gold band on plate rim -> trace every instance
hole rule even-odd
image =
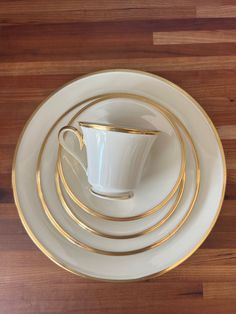
[[[55,218],[51,212],[49,208],[45,199],[43,189],[41,185],[41,175],[40,168],[42,156],[48,139],[52,131],[58,122],[69,112],[74,109],[74,107],[69,110],[62,115],[54,124],[50,129],[47,134],[44,140],[40,150],[37,163],[36,174],[36,179],[38,194],[40,200],[45,213],[52,224],[56,228],[60,234],[70,242],[79,247],[98,254],[113,256],[124,256],[138,254],[157,247],[172,237],[182,226],[189,216],[194,206],[199,191],[200,183],[200,170],[199,161],[195,146],[191,137],[189,133],[182,123],[182,122],[165,108],[158,104],[157,103],[157,107],[160,111],[164,111],[168,116],[171,121],[176,120],[177,122],[184,131],[190,142],[194,156],[195,160],[196,168],[196,185],[194,194],[188,210],[184,216],[174,229],[160,240],[155,242],[154,243],[138,249],[126,251],[108,251],[96,248],[86,244],[76,238],[63,228],[63,227]]]
[[[67,193],[74,202],[88,213],[92,215],[106,220],[117,221],[130,221],[143,218],[148,216],[154,213],[159,210],[165,205],[166,205],[173,196],[177,190],[182,179],[185,169],[186,162],[186,158],[185,145],[181,135],[172,118],[171,120],[168,110],[163,110],[163,107],[159,104],[155,102],[144,96],[141,96],[128,93],[107,93],[109,94],[97,96],[94,100],[84,107],[69,121],[68,125],[71,125],[79,116],[79,115],[87,110],[91,107],[101,102],[101,101],[119,98],[123,98],[132,99],[138,100],[148,104],[156,109],[166,118],[173,128],[180,143],[181,149],[181,165],[179,175],[176,182],[173,187],[169,194],[158,204],[143,213],[137,215],[125,217],[116,217],[103,214],[97,210],[90,207],[85,204],[74,194],[67,181],[65,177],[61,160],[61,153],[63,147],[59,146],[58,153],[58,165],[57,169],[62,183]]]
[[[195,99],[190,96],[190,95],[177,85],[157,75],[143,71],[127,69],[108,69],[87,74],[68,82],[54,91],[43,101],[39,104],[26,123],[19,137],[15,150],[12,167],[12,186],[14,198],[17,210],[22,223],[26,231],[31,239],[35,244],[49,259],[60,267],[69,272],[88,279],[106,282],[134,282],[149,279],[160,276],[175,268],[187,259],[198,249],[208,236],[213,228],[216,222],[221,210],[224,198],[227,178],[226,163],[222,144],[216,129],[210,118],[205,111]],[[101,278],[83,273],[75,270],[71,267],[67,266],[61,258],[57,257],[48,250],[38,239],[29,225],[22,211],[18,196],[16,182],[16,173],[15,169],[17,156],[21,141],[29,124],[37,113],[46,102],[49,99],[60,90],[79,80],[100,74],[109,73],[113,72],[124,72],[141,74],[156,79],[165,83],[177,90],[194,104],[201,112],[208,122],[214,134],[219,147],[220,154],[222,159],[224,176],[223,180],[221,196],[217,210],[213,220],[204,235],[191,251],[172,265],[162,270],[152,274],[132,279],[109,279]]]
[[[167,214],[159,221],[154,225],[142,231],[133,234],[123,235],[114,235],[105,233],[98,230],[90,226],[79,218],[76,214],[70,207],[66,201],[62,191],[59,176],[57,172],[56,171],[55,178],[57,193],[62,205],[69,216],[82,228],[90,232],[103,237],[114,239],[129,239],[141,236],[149,233],[155,230],[160,227],[163,223],[167,221],[177,208],[182,196],[184,190],[185,182],[185,173],[184,175],[179,188],[178,194],[174,203],[171,207]]]
[[[93,128],[93,129],[109,131],[125,133],[134,134],[151,135],[155,135],[159,133],[161,132],[158,130],[151,130],[137,129],[124,127],[112,125],[112,124],[101,123],[95,122],[97,123],[92,122],[88,122],[80,121],[79,124],[80,126],[89,128]]]

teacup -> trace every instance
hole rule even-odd
[[[63,127],[59,132],[59,142],[64,149],[77,160],[87,174],[89,184],[91,185],[91,192],[99,197],[111,199],[127,199],[132,197],[134,189],[140,181],[146,159],[155,140],[160,131],[156,130],[150,130],[134,129],[116,126],[109,124],[105,124],[86,122],[79,122],[82,133],[77,128],[70,126]],[[79,142],[81,151],[86,145],[87,157],[87,168],[80,159],[78,155],[68,146],[64,137],[66,132],[72,132],[77,138]]]

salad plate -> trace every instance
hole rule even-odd
[[[200,178],[199,164],[195,148],[191,138],[185,130],[185,141],[188,146],[187,157],[188,162],[185,173],[186,179],[186,186],[177,210],[172,215],[160,228],[151,228],[152,232],[145,232],[142,239],[128,239],[126,236],[126,241],[111,240],[111,235],[113,228],[111,228],[108,239],[102,239],[91,233],[89,235],[87,231],[81,224],[77,225],[74,221],[70,220],[60,204],[60,198],[57,197],[56,190],[53,186],[54,180],[54,173],[56,166],[58,143],[57,145],[58,124],[48,133],[42,146],[39,156],[37,171],[37,186],[41,202],[46,214],[51,222],[60,233],[77,246],[103,254],[123,255],[131,254],[135,254],[158,246],[166,241],[178,231],[189,215],[193,207],[199,190]],[[119,227],[122,232],[122,222]],[[175,119],[170,116],[171,120]],[[145,222],[143,224],[145,230]],[[125,202],[121,200],[119,202]],[[110,206],[112,206],[112,201]]]

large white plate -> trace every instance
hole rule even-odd
[[[124,70],[110,70],[96,73],[71,82],[47,99],[37,110],[27,124],[20,138],[16,151],[13,167],[13,186],[15,199],[21,219],[31,238],[46,255],[60,266],[74,273],[105,280],[135,280],[161,274],[175,267],[182,262],[196,250],[204,240],[211,230],[219,214],[225,192],[226,170],[223,150],[215,128],[206,114],[193,98],[177,86],[157,76],[143,72]],[[67,110],[80,101],[90,97],[109,92],[129,92],[149,97],[159,102],[175,114],[186,126],[195,142],[200,160],[201,172],[201,188],[196,204],[189,218],[175,236],[159,247],[133,256],[106,256],[80,249],[61,236],[48,220],[42,209],[37,193],[35,176],[37,158],[43,139],[54,122]]]

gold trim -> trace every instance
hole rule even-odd
[[[129,128],[125,127],[117,126],[110,124],[101,123],[85,122],[80,121],[79,124],[80,126],[89,128],[93,128],[93,129],[109,131],[125,133],[133,134],[152,135],[156,135],[160,133],[160,131],[158,130],[148,130]]]
[[[195,146],[189,133],[180,121],[172,114],[165,108],[158,104],[155,105],[160,111],[164,111],[170,120],[175,119],[177,120],[178,124],[182,127],[185,132],[187,137],[191,144],[195,160],[196,166],[196,185],[194,194],[188,210],[184,216],[174,229],[168,234],[158,241],[154,242],[154,243],[138,249],[126,251],[108,251],[96,248],[86,244],[76,238],[63,228],[63,227],[55,218],[51,212],[48,206],[44,196],[43,189],[41,185],[41,176],[40,169],[41,161],[45,146],[50,135],[55,126],[68,112],[64,113],[54,124],[50,129],[47,134],[44,140],[40,150],[37,163],[36,174],[36,179],[38,194],[40,200],[45,213],[52,224],[58,231],[61,235],[65,237],[68,241],[79,247],[95,253],[100,254],[112,256],[124,256],[138,254],[157,247],[172,237],[182,226],[189,216],[193,208],[199,191],[200,183],[200,171],[199,162]],[[81,112],[84,108],[80,110],[80,114]]]
[[[60,144],[60,134],[63,132],[71,132],[75,135],[79,142],[80,148],[80,150],[82,150],[85,144],[84,141],[83,136],[80,132],[79,130],[72,126],[66,126],[62,127],[59,131],[58,136],[59,144],[63,147],[61,142]]]
[[[222,144],[216,129],[210,118],[200,104],[181,88],[175,84],[157,75],[143,71],[127,69],[110,69],[95,72],[84,75],[69,82],[60,87],[52,93],[43,101],[39,104],[26,123],[19,137],[15,150],[12,167],[12,186],[14,198],[18,213],[22,223],[26,231],[31,239],[40,250],[52,261],[60,267],[68,271],[69,272],[82,277],[99,281],[108,282],[133,282],[145,280],[160,276],[177,267],[190,257],[199,248],[209,235],[215,224],[220,213],[224,199],[227,175],[226,168],[226,163]],[[201,112],[207,120],[213,131],[217,141],[222,160],[224,177],[223,181],[221,197],[219,203],[216,213],[212,222],[205,234],[202,238],[188,254],[178,260],[177,262],[163,270],[149,275],[133,279],[105,279],[85,274],[74,270],[66,265],[60,258],[56,257],[47,250],[44,245],[40,242],[31,229],[23,213],[18,197],[16,183],[16,176],[15,169],[18,150],[25,132],[32,119],[49,98],[65,87],[68,86],[74,82],[92,76],[112,72],[119,72],[136,73],[155,78],[171,86],[176,89],[192,102]]]
[[[123,235],[115,235],[109,234],[99,231],[99,230],[92,227],[85,223],[81,218],[77,216],[75,212],[71,209],[66,201],[64,196],[60,185],[60,181],[58,173],[56,173],[55,178],[57,193],[61,203],[68,215],[82,228],[86,230],[99,236],[100,236],[113,239],[129,239],[138,237],[149,233],[155,230],[160,227],[163,223],[167,221],[177,208],[180,201],[181,200],[184,189],[186,178],[185,173],[184,175],[175,202],[171,207],[167,214],[157,223],[154,225],[142,231],[133,234]]]
[[[143,218],[148,216],[154,213],[159,210],[165,205],[166,205],[173,196],[177,190],[182,179],[185,169],[186,162],[186,158],[185,145],[181,135],[173,120],[170,118],[169,111],[165,111],[161,105],[151,100],[144,96],[141,96],[128,93],[108,93],[110,94],[96,96],[97,98],[84,107],[69,121],[68,125],[72,124],[79,116],[83,112],[102,101],[117,98],[125,98],[138,100],[147,103],[153,107],[161,112],[171,125],[174,129],[180,143],[181,149],[181,166],[178,178],[174,186],[170,192],[163,201],[152,208],[141,214],[136,215],[127,217],[117,217],[106,215],[101,213],[97,210],[91,208],[85,204],[77,197],[75,195],[71,189],[65,177],[61,160],[61,147],[59,147],[58,152],[58,158],[57,169],[59,173],[60,178],[65,189],[68,194],[74,202],[88,213],[92,215],[106,220],[117,221],[130,221]]]
[[[133,192],[131,191],[118,194],[114,195],[104,194],[94,191],[91,187],[90,190],[89,188],[90,192],[96,196],[103,198],[115,200],[125,200],[129,199],[133,197]]]

